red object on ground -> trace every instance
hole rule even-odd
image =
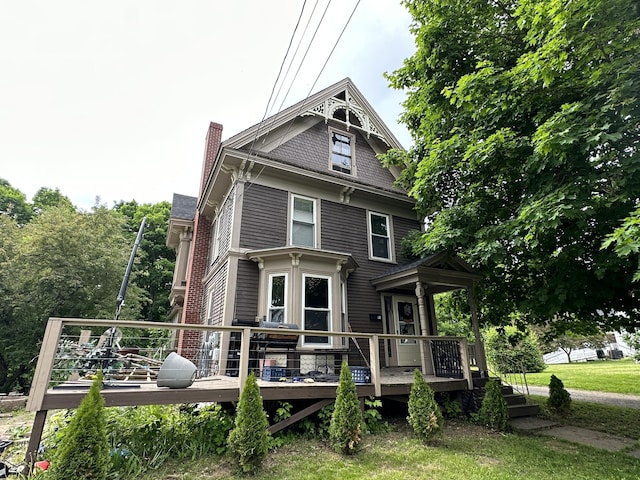
[[[49,461],[43,460],[45,461],[39,461],[34,464],[37,467],[43,470],[48,470],[50,463],[49,465]]]

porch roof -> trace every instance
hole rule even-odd
[[[472,287],[474,282],[483,278],[469,264],[457,256],[441,252],[424,257],[408,264],[399,265],[388,270],[385,274],[371,279],[371,284],[379,291],[398,289],[414,288],[417,282],[427,287],[431,293],[438,293]]]

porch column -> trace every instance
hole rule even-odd
[[[417,300],[420,324],[422,336],[428,336],[424,334],[429,332],[427,328],[428,323],[427,312],[425,302],[425,291],[422,283],[418,281],[416,284],[415,293]],[[423,374],[427,374],[427,364],[426,355],[427,351],[425,341],[420,341],[421,366]]]
[[[466,287],[471,314],[472,328],[474,333],[475,339],[476,360],[481,374],[483,377],[488,375],[488,371],[486,359],[486,355],[480,331],[475,297],[472,287]]]

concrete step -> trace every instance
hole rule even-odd
[[[539,405],[534,404],[528,404],[524,404],[508,405],[509,418],[514,418],[536,416],[540,411]]]

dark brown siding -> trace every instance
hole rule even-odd
[[[258,284],[259,276],[258,267],[256,263],[252,261],[243,260],[239,260],[238,264],[235,303],[235,313],[234,317],[243,320],[254,320],[257,314],[258,292]]]
[[[389,263],[369,260],[368,249],[366,209],[359,208],[327,201],[322,201],[322,248],[351,254],[358,263],[359,267],[349,276],[347,286],[349,321],[354,331],[365,332],[382,332],[382,322],[369,320],[369,314],[381,314],[380,297],[371,284],[370,279],[383,274],[395,265]],[[410,229],[419,229],[419,222],[397,217],[392,217],[396,257],[399,264],[408,261],[400,253],[400,241]]]
[[[329,170],[330,140],[328,126],[322,121],[286,142],[272,151],[267,156],[297,166],[324,174],[345,178],[352,178],[365,184],[400,192],[403,191],[394,186],[394,177],[380,162],[364,136],[354,128],[348,133],[355,136],[355,156],[356,176],[339,174]],[[344,130],[344,126],[330,121],[329,125],[339,130]]]
[[[287,228],[288,192],[256,184],[247,184],[244,190],[243,207],[241,223],[240,244],[241,248],[259,249],[285,246],[287,242],[286,236]]]

